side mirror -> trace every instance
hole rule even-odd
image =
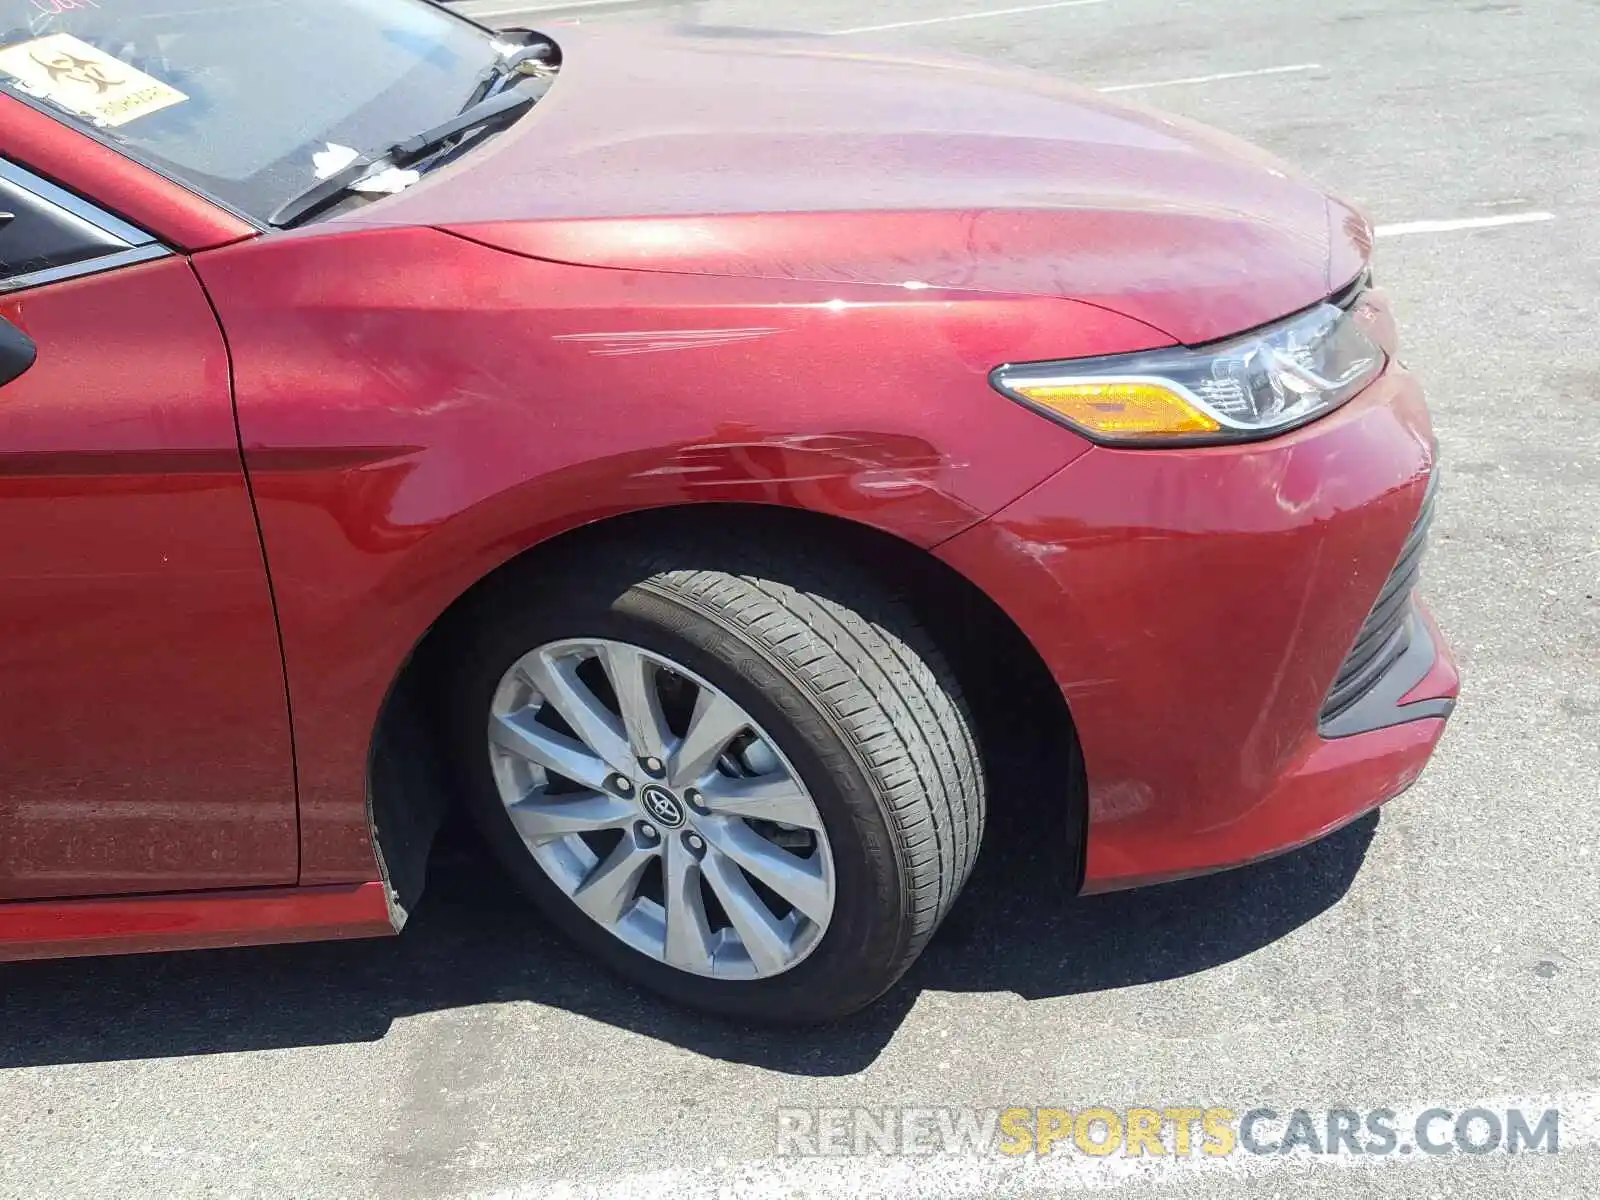
[[[34,363],[37,356],[37,348],[33,339],[10,322],[0,316],[0,387],[23,375]]]

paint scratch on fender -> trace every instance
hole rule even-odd
[[[740,328],[619,331],[572,333],[552,335],[552,341],[588,346],[591,355],[609,357],[718,347],[759,339],[786,331],[782,329],[766,327],[745,327]]]

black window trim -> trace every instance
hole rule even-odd
[[[6,294],[169,256],[173,252],[148,232],[119,218],[96,205],[5,158],[0,157],[0,179],[30,194],[44,204],[58,208],[124,243],[124,248],[71,263],[31,272],[0,277],[0,294]]]

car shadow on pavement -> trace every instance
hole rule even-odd
[[[923,958],[890,994],[856,1017],[817,1029],[781,1032],[678,1010],[613,978],[569,947],[493,874],[474,845],[457,835],[436,853],[427,895],[401,938],[370,941],[0,965],[0,1068],[245,1051],[380,1040],[397,1017],[463,1006],[524,1000],[558,1008],[714,1057],[801,1075],[838,1076],[861,1070],[877,1059],[921,991],[1003,991],[1034,999],[1131,986],[1205,971],[1269,944],[1326,910],[1347,892],[1378,825],[1374,813],[1308,848],[1241,870],[1146,890],[1078,900],[1066,894],[1059,857],[1037,827],[995,827],[969,887]]]

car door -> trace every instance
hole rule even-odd
[[[191,264],[141,231],[8,161],[0,160],[0,310],[14,348],[32,343],[34,361],[0,385],[0,899],[149,893],[295,882],[298,856],[293,767],[282,660],[262,552],[237,440],[226,346]]]

